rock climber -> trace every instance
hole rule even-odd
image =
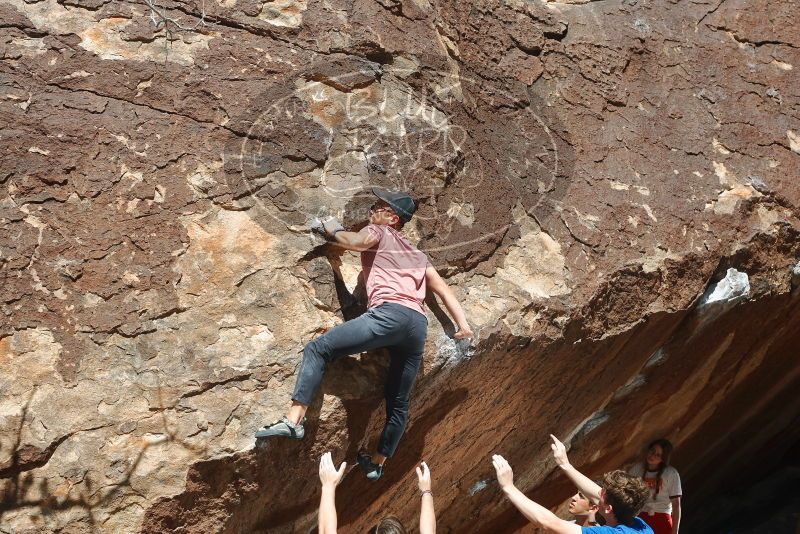
[[[346,356],[380,348],[388,348],[390,363],[384,391],[386,420],[375,454],[360,451],[357,461],[369,480],[377,480],[382,475],[385,460],[393,455],[403,434],[408,416],[409,396],[422,359],[427,330],[427,319],[424,308],[425,290],[430,290],[441,299],[458,328],[453,337],[457,339],[469,338],[473,335],[462,308],[453,292],[431,264],[426,255],[411,244],[401,232],[402,226],[410,221],[417,206],[408,194],[374,187],[373,192],[377,198],[369,213],[369,224],[358,232],[346,231],[335,218],[329,217],[322,222],[322,232],[336,244],[346,249],[361,252],[362,274],[368,296],[368,310],[363,315],[339,325],[305,345],[289,411],[281,420],[257,429],[255,436],[259,438],[278,436],[299,439],[304,437],[304,416],[321,382],[326,364]]]
[[[569,464],[563,445],[554,437],[554,455],[559,465],[584,495],[598,500],[596,516],[603,518],[604,526],[580,526],[575,523],[561,519],[549,510],[526,497],[513,483],[513,472],[507,461],[501,455],[493,455],[492,460],[500,487],[515,507],[537,527],[559,534],[579,534],[583,533],[612,534],[652,534],[650,527],[637,516],[647,499],[648,491],[642,480],[619,470],[604,474],[600,486],[577,471]],[[558,443],[562,449],[556,449]]]

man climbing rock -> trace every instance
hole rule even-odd
[[[386,420],[375,455],[360,453],[357,461],[369,480],[376,480],[382,475],[384,461],[393,455],[404,430],[408,416],[409,396],[422,359],[427,329],[424,301],[427,288],[440,297],[458,329],[453,337],[460,339],[472,337],[472,333],[460,303],[425,255],[411,244],[399,231],[410,220],[417,208],[411,197],[404,193],[372,188],[377,200],[370,210],[369,224],[359,232],[347,232],[335,218],[328,218],[322,224],[321,231],[334,242],[345,249],[361,252],[362,272],[368,299],[368,310],[363,315],[339,325],[306,345],[297,377],[290,410],[281,420],[257,429],[256,438],[277,436],[302,439],[304,435],[304,416],[321,382],[326,364],[346,356],[380,348],[387,348],[391,358],[385,389]]]

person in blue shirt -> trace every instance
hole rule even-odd
[[[604,519],[606,525],[600,526],[582,527],[574,523],[561,519],[548,509],[531,500],[515,487],[513,481],[513,472],[507,461],[501,455],[494,455],[492,459],[496,471],[498,483],[507,497],[518,510],[537,527],[558,534],[653,534],[652,529],[637,516],[649,497],[649,490],[640,479],[632,476],[621,470],[612,471],[604,475],[599,485],[583,475],[575,471],[581,477],[579,485],[576,479],[570,476],[583,494],[591,498],[595,497],[599,500],[597,515]]]

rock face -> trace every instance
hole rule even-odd
[[[359,312],[357,256],[333,250],[307,232],[311,216],[338,213],[349,227],[363,223],[372,183],[410,190],[421,203],[408,232],[454,287],[478,336],[470,346],[453,343],[451,322],[432,300],[426,362],[415,386],[408,430],[383,479],[370,486],[356,470],[348,473],[337,493],[342,531],[363,533],[389,512],[411,525],[419,512],[412,467],[423,458],[432,468],[439,524],[445,532],[511,532],[526,525],[495,486],[489,454],[502,452],[514,468],[518,486],[554,508],[572,492],[549,458],[546,436],[554,432],[569,442],[574,463],[595,475],[636,458],[644,441],[666,434],[678,445],[675,460],[687,489],[686,529],[706,532],[702,508],[738,479],[753,456],[770,458],[744,470],[751,481],[799,442],[800,330],[800,35],[792,29],[800,11],[796,2],[494,1],[363,0],[111,2],[107,0],[0,0],[2,46],[0,231],[0,493],[1,532],[305,532],[316,522],[318,457],[325,451],[352,462],[359,447],[372,445],[384,420],[381,403],[385,358],[379,351],[330,366],[302,442],[275,442],[254,450],[253,431],[285,411],[304,342]]]

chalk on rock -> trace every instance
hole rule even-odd
[[[491,479],[484,480],[479,480],[472,486],[468,492],[468,496],[472,496],[486,488]]]
[[[444,366],[448,366],[453,364],[457,364],[472,357],[474,349],[471,345],[471,339],[455,340],[446,335],[442,335],[436,342],[437,350],[437,359]]]
[[[798,261],[798,263],[793,267],[792,272],[794,276],[800,276],[800,261]]]
[[[729,268],[724,278],[708,288],[700,301],[699,306],[704,306],[716,302],[731,301],[749,295],[750,289],[749,278],[747,274],[739,271],[734,268]]]
[[[757,191],[763,194],[767,194],[771,193],[771,188],[758,176],[748,176],[748,179],[752,187]]]

